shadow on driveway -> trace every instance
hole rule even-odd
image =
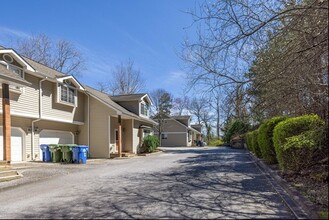
[[[288,210],[265,178],[250,160],[245,151],[227,148],[206,149],[166,150],[166,154],[179,154],[190,153],[194,155],[176,162],[179,166],[163,172],[145,173],[138,173],[128,176],[121,176],[117,178],[109,178],[105,176],[101,178],[92,180],[87,184],[93,187],[76,186],[72,192],[55,198],[55,202],[51,204],[42,204],[38,207],[33,207],[17,217],[22,218],[144,218],[154,219],[165,218],[226,218],[282,218],[291,219],[295,217]]]

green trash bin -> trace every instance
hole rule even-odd
[[[62,153],[59,145],[57,144],[49,144],[49,150],[51,154],[51,161],[54,162],[60,162],[62,158]]]
[[[77,146],[76,144],[61,144],[60,146],[62,154],[62,162],[71,163],[73,162],[73,156],[72,147]]]

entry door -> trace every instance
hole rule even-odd
[[[116,147],[116,152],[118,152],[119,137],[118,133],[118,129],[115,129],[114,132],[114,134],[116,146],[115,149]]]

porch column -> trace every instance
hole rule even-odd
[[[122,151],[122,130],[121,119],[121,115],[118,115],[118,151],[119,157],[121,157]]]
[[[2,83],[2,101],[3,129],[3,158],[0,158],[9,163],[10,163],[11,159],[11,123],[10,108],[9,89],[9,85],[4,83]]]

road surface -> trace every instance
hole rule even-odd
[[[0,218],[121,218],[150,218],[154,219],[165,218],[249,218],[283,218],[290,219],[294,217],[264,175],[250,159],[246,151],[226,148],[203,147],[205,148],[163,148],[165,152],[145,157],[137,157],[129,159],[116,159],[79,172],[70,173],[7,189],[0,192]]]

